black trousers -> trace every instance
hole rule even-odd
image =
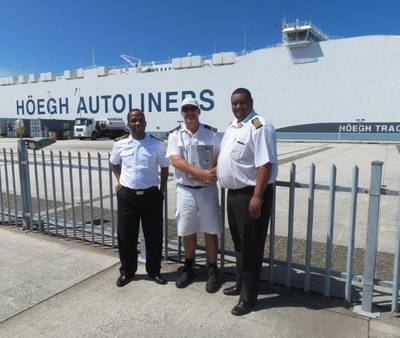
[[[263,202],[261,210],[261,216],[257,219],[250,218],[249,211],[249,205],[253,192],[253,187],[247,187],[242,189],[232,190],[228,190],[227,206],[227,210],[229,226],[236,253],[237,283],[241,288],[240,301],[246,301],[252,303],[256,303],[258,292],[258,286],[264,253],[265,244],[272,205],[273,197],[273,185],[269,184],[266,188],[263,197]]]
[[[160,273],[162,253],[162,244],[163,230],[162,225],[163,217],[162,213],[163,209],[163,194],[157,189],[145,191],[143,195],[138,195],[132,190],[123,186],[117,194],[118,208],[118,238],[119,254],[121,265],[120,270],[121,274],[132,275],[137,271],[137,263],[138,253],[137,249],[140,220],[141,220],[145,239],[146,253],[146,270],[148,274]]]

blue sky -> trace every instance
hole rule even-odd
[[[309,0],[297,1],[289,0],[261,1],[181,0],[148,0],[144,1],[112,0],[0,0],[0,76],[49,71],[61,72],[65,69],[73,69],[92,65],[92,48],[95,52],[95,64],[108,66],[121,65],[125,62],[119,57],[123,53],[138,57],[145,61],[162,60],[185,55],[189,52],[193,54],[209,55],[216,51],[239,51],[245,49],[257,49],[280,42],[280,34],[277,24],[282,18],[310,20],[328,34],[346,37],[359,35],[380,34],[400,35],[400,29],[398,15],[400,11],[400,1],[394,0],[347,0]]]

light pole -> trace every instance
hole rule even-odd
[[[355,120],[358,124],[358,132],[360,135],[360,126],[362,122],[365,122],[365,119],[363,118],[358,118]]]
[[[81,93],[81,89],[82,88],[78,87],[76,88],[75,89],[74,95],[75,97],[78,93],[78,97],[76,107],[76,111],[78,110],[80,101]],[[79,113],[81,119],[81,110],[79,110]]]

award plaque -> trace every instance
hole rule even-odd
[[[195,146],[191,145],[193,146],[189,146],[188,153],[188,158],[187,162],[193,166],[203,169],[209,170],[213,168],[215,164],[214,151],[214,145],[199,145]]]

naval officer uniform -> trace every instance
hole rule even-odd
[[[221,149],[217,167],[218,180],[223,188],[228,188],[227,210],[229,226],[236,253],[237,281],[237,292],[240,292],[240,300],[253,305],[257,302],[258,283],[261,270],[265,243],[272,204],[273,194],[273,185],[277,176],[277,161],[276,136],[274,128],[253,110],[240,122],[235,118],[226,131],[222,140]],[[256,183],[256,169],[268,163],[272,166],[267,186],[263,195],[263,203],[261,207],[261,214],[259,218],[251,218],[249,212],[249,205]]]
[[[177,185],[176,194],[176,217],[178,236],[186,236],[191,235],[197,232],[220,235],[222,229],[222,225],[220,219],[220,212],[218,196],[218,191],[216,183],[208,184],[200,182],[181,170],[175,168],[175,177]],[[166,157],[177,155],[188,161],[190,146],[207,145],[212,145],[214,149],[214,159],[217,159],[220,151],[220,141],[215,128],[200,123],[198,130],[193,135],[183,124],[171,131],[168,140],[168,147]]]
[[[149,276],[158,276],[160,272],[162,253],[162,240],[163,232],[162,227],[163,193],[158,189],[159,182],[158,167],[164,168],[169,166],[169,161],[165,156],[166,150],[162,141],[145,132],[145,137],[139,140],[135,139],[130,135],[115,143],[110,158],[111,165],[121,165],[120,183],[121,187],[117,193],[118,209],[118,242],[121,265],[120,269],[121,275],[132,277],[136,272],[138,255],[137,246],[140,220],[141,221],[145,239],[146,253],[146,270]]]

